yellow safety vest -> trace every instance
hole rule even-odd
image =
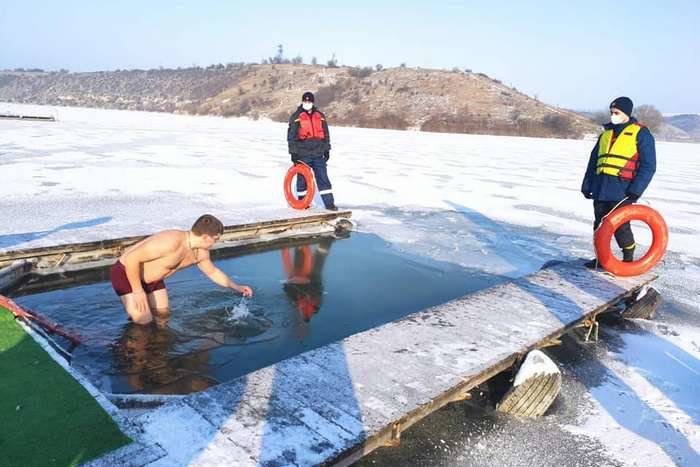
[[[623,129],[616,139],[612,129],[604,131],[599,139],[596,174],[604,174],[618,177],[624,180],[632,180],[636,174],[638,162],[637,135],[643,127],[637,123],[632,123]]]

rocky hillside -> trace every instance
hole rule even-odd
[[[686,134],[689,139],[699,141],[700,139],[700,115],[696,114],[681,114],[665,117],[666,123],[673,126]]]
[[[172,112],[207,115],[242,116],[286,121],[304,91],[311,90],[316,94],[318,106],[327,113],[330,123],[336,125],[448,132],[554,137],[578,137],[598,132],[598,127],[590,120],[576,113],[544,104],[482,74],[460,71],[433,70],[403,67],[380,70],[367,68],[290,64],[263,65],[231,64],[173,70],[137,70],[85,73],[45,72],[0,72],[0,101]]]

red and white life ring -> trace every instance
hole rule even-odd
[[[649,270],[663,258],[668,244],[668,228],[661,214],[650,207],[643,205],[631,204],[615,210],[605,217],[595,234],[594,243],[598,261],[604,269],[618,276],[634,276],[642,274]],[[612,253],[610,244],[612,237],[617,229],[625,223],[634,220],[641,221],[648,225],[652,232],[653,238],[651,247],[643,257],[633,262],[624,262],[616,258]]]
[[[313,173],[310,167],[303,163],[295,163],[287,172],[284,182],[284,191],[286,200],[290,206],[296,209],[306,209],[312,202],[315,192],[315,187]],[[307,191],[305,196],[301,199],[297,199],[297,198],[292,191],[291,183],[292,184],[295,175],[302,176],[306,180]]]

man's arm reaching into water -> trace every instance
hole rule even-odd
[[[209,256],[209,252],[207,250],[205,257],[197,264],[200,270],[211,280],[215,283],[223,287],[230,288],[247,297],[251,297],[253,293],[252,289],[248,286],[237,284],[232,280],[223,272],[214,265]]]

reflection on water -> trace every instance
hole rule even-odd
[[[183,270],[167,280],[171,309],[169,315],[161,315],[147,327],[129,322],[108,281],[21,297],[17,301],[45,315],[84,336],[84,343],[74,351],[72,363],[103,391],[117,393],[149,393],[178,394],[201,390],[219,382],[226,381],[298,354],[502,281],[500,277],[442,262],[398,252],[378,236],[356,233],[350,239],[315,238],[282,249],[226,259],[215,259],[216,265],[237,281],[251,284],[255,291],[254,298],[244,299],[214,285],[195,268]]]
[[[112,367],[115,372],[115,377],[121,379],[133,392],[146,393],[185,394],[205,389],[217,383],[214,379],[203,374],[208,362],[208,349],[206,345],[201,348],[194,347],[188,352],[177,355],[174,351],[185,343],[175,331],[168,327],[168,317],[158,317],[151,324],[141,325],[130,322],[124,326],[122,335],[112,346]]]
[[[296,246],[291,253],[289,248],[283,248],[282,253],[282,261],[287,279],[283,285],[283,289],[292,304],[298,312],[297,316],[299,319],[295,325],[297,339],[303,341],[307,334],[308,328],[307,324],[311,319],[321,308],[323,297],[323,269],[326,258],[329,253],[333,238],[324,238],[315,245],[315,249],[310,245]]]

